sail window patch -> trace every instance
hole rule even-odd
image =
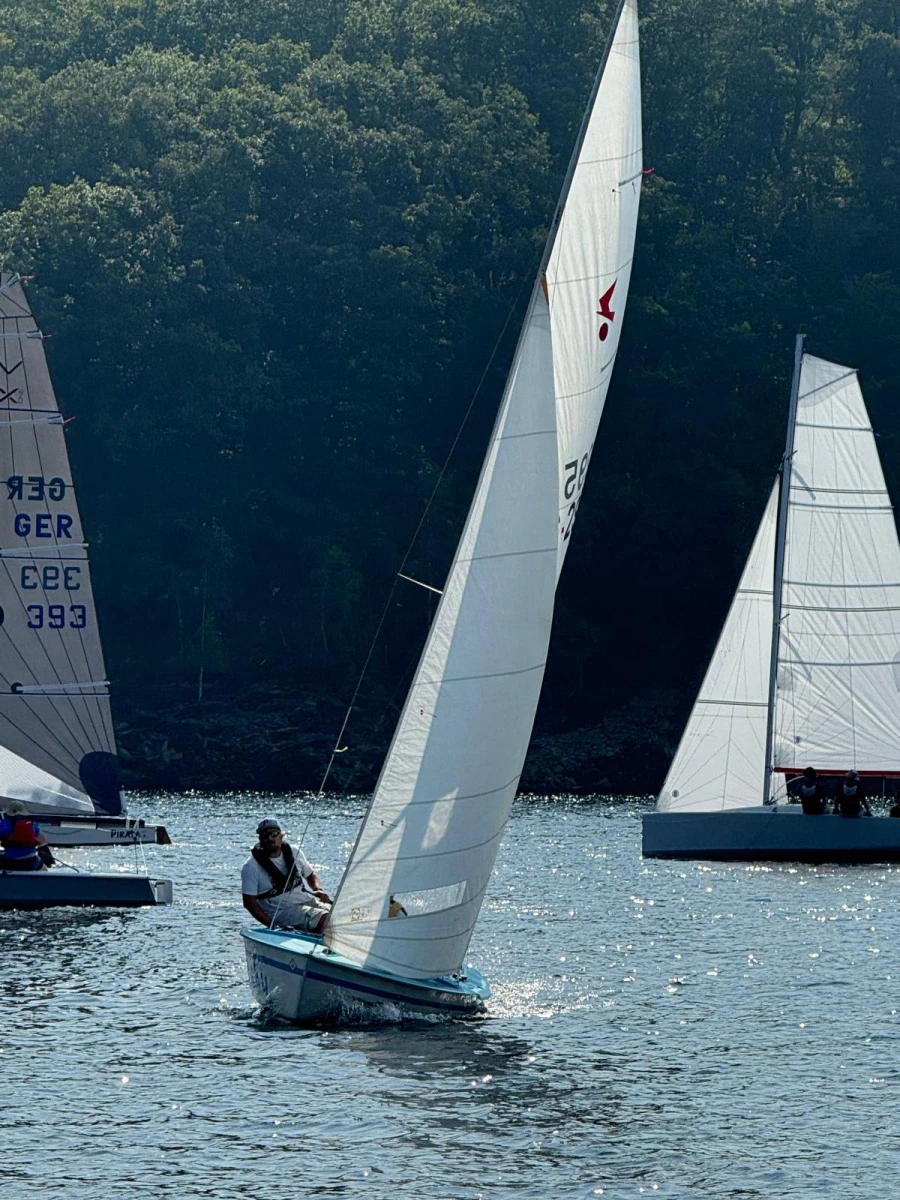
[[[390,916],[418,916],[432,914],[455,906],[463,901],[467,885],[465,880],[440,887],[399,894],[392,894],[390,898]]]

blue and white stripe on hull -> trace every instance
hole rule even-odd
[[[365,969],[341,955],[326,950],[321,939],[293,930],[276,930],[252,927],[243,930],[251,989],[256,1000],[271,1012],[290,1021],[313,1021],[339,1017],[362,1005],[374,1007],[389,1005],[420,1015],[445,1014],[459,1016],[472,1016],[482,1013],[491,992],[481,973],[470,969],[464,979],[413,980]]]

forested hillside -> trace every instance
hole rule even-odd
[[[6,267],[35,274],[29,286],[64,412],[86,528],[123,751],[133,784],[228,787],[316,787],[400,564],[473,394],[476,403],[407,565],[410,574],[440,586],[466,509],[552,209],[610,22],[613,4],[583,0],[37,0],[8,0],[0,9],[0,256]],[[859,367],[894,496],[900,493],[900,1],[882,0],[642,0],[646,185],[624,338],[560,595],[544,700],[524,784],[543,789],[649,789],[657,784],[713,645],[780,457],[795,331],[805,328],[810,351]],[[398,587],[350,725],[335,782],[367,785],[432,615],[428,592]]]

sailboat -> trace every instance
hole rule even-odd
[[[0,813],[23,809],[38,818],[50,844],[108,844],[143,840],[147,827],[124,816],[109,699],[88,564],[88,556],[70,472],[64,428],[47,367],[43,335],[33,318],[19,274],[1,273],[0,278],[0,594]],[[171,898],[171,883],[122,874],[0,871],[0,907],[41,907],[47,904],[156,904]]]
[[[617,351],[633,255],[642,173],[638,20],[635,0],[620,0],[543,255],[475,495],[421,658],[366,816],[340,883],[323,938],[259,926],[243,930],[252,992],[269,1010],[294,1021],[335,1016],[350,1003],[399,1005],[405,1012],[467,1014],[482,1010],[490,988],[464,961],[523,767],[547,657],[557,579],[567,551]]]
[[[643,818],[643,855],[651,857],[822,862],[883,862],[900,860],[900,820],[883,817],[808,816],[787,794],[786,780],[810,767],[833,786],[851,769],[870,783],[900,775],[900,548],[893,511],[856,370],[803,353],[803,336],[797,339],[785,453],[728,616],[654,812]]]

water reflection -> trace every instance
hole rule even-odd
[[[728,1195],[788,1200],[828,1194],[884,1196],[897,1140],[891,1123],[900,1027],[893,950],[899,935],[898,870],[803,869],[641,862],[637,810],[601,803],[529,802],[517,808],[470,955],[495,987],[488,1017],[474,1022],[389,1020],[305,1031],[264,1021],[249,997],[242,945],[238,874],[258,813],[273,810],[299,830],[314,816],[305,841],[331,881],[359,818],[353,806],[231,797],[224,803],[188,798],[145,810],[181,838],[158,867],[176,879],[175,907],[113,914],[95,911],[0,915],[0,1048],[9,1136],[3,1164],[16,1196],[71,1200],[103,1195],[169,1200],[191,1197],[330,1195],[373,1200],[499,1200],[503,1197],[632,1200],[652,1195],[717,1200]],[[834,1137],[834,1091],[855,1115]]]

